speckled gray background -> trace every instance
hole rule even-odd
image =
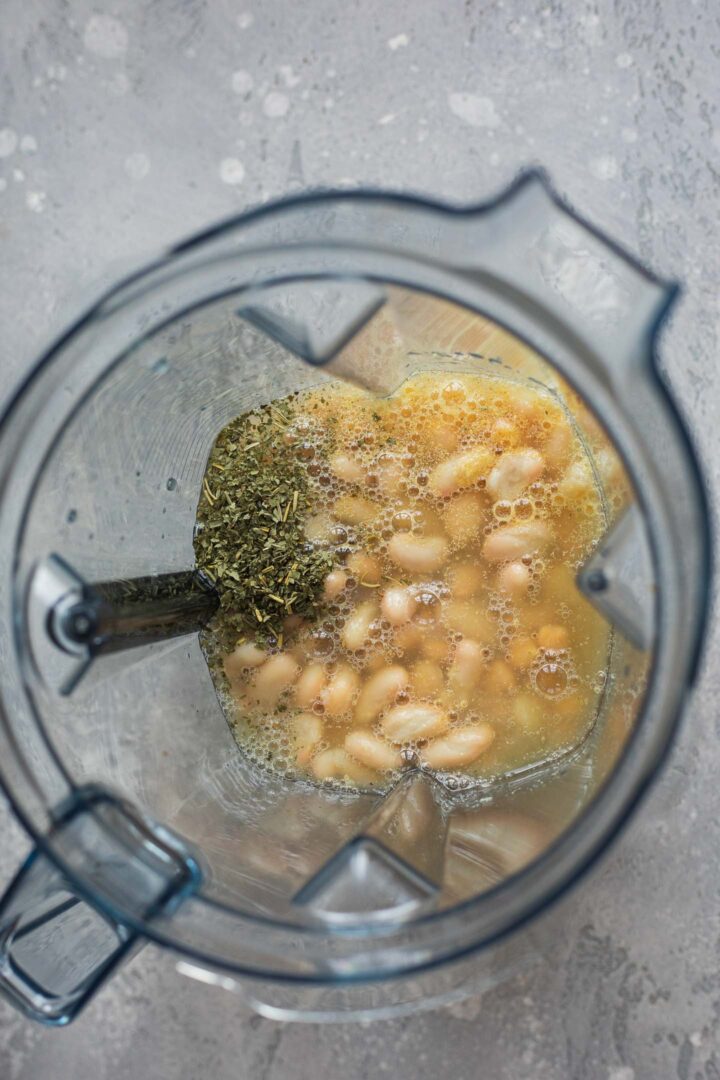
[[[51,332],[120,268],[213,220],[299,185],[367,184],[409,188],[462,200],[494,193],[529,161],[545,163],[561,191],[598,224],[642,255],[657,272],[683,280],[687,290],[663,336],[662,353],[670,381],[690,418],[713,486],[718,480],[720,441],[717,345],[720,328],[720,8],[715,0],[566,0],[306,0],[117,0],[3,0],[0,39],[1,399],[5,398]],[[401,1021],[337,1027],[279,1025],[248,1014],[235,996],[181,978],[171,957],[148,948],[113,981],[70,1029],[57,1032],[35,1027],[0,1003],[0,1077],[4,1080],[230,1080],[303,1080],[389,1076],[410,1080],[557,1080],[717,1080],[720,1076],[720,836],[716,702],[720,683],[715,626],[699,689],[666,772],[612,852],[551,918],[566,930],[565,945],[553,959],[474,1002]],[[4,882],[27,844],[6,809],[0,808],[0,863]]]

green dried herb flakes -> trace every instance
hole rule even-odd
[[[293,406],[287,400],[235,419],[221,431],[210,457],[199,502],[194,543],[198,568],[214,582],[221,602],[213,629],[229,648],[240,638],[251,636],[261,643],[275,643],[281,638],[283,621],[290,614],[313,618],[319,612],[324,581],[333,564],[333,554],[310,544],[304,532],[304,521],[308,506],[306,475],[291,445],[285,438]]]

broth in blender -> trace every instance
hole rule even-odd
[[[236,420],[220,434],[210,457],[198,513],[197,564],[212,574],[223,606],[204,638],[212,673],[237,743],[257,763],[288,776],[352,788],[386,788],[411,763],[479,782],[500,778],[567,753],[592,729],[602,695],[610,642],[608,625],[576,589],[575,576],[608,525],[588,453],[559,401],[545,389],[490,376],[437,372],[416,374],[384,400],[337,381],[304,391]],[[237,567],[225,561],[218,575],[207,560],[210,529],[224,529],[238,542]],[[228,461],[246,501],[240,510],[227,493]],[[248,541],[253,497],[268,520]],[[274,434],[258,455],[258,431]],[[242,574],[249,552],[253,559],[250,577]],[[255,599],[247,603],[248,580]]]

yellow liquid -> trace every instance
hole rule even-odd
[[[281,651],[262,654],[244,644],[215,671],[237,743],[258,763],[287,775],[354,788],[385,788],[407,765],[425,762],[438,771],[471,779],[496,779],[562,754],[582,742],[597,714],[608,659],[609,627],[575,588],[574,576],[605,530],[605,516],[590,463],[560,404],[551,394],[501,379],[437,372],[414,375],[390,398],[379,400],[338,382],[295,396],[286,442],[306,470],[311,500],[305,530],[309,540],[336,552],[336,567],[324,615],[311,625],[288,621]],[[391,685],[384,697],[372,689],[384,680]]]

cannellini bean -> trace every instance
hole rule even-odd
[[[473,486],[480,479],[486,477],[493,465],[496,456],[485,446],[478,446],[469,451],[454,456],[437,465],[430,474],[428,482],[429,491],[438,496],[445,497],[464,488]]]
[[[394,707],[385,714],[381,722],[382,733],[393,742],[400,743],[435,737],[444,734],[450,724],[447,715],[440,707],[428,704],[408,704]]]
[[[516,596],[520,596],[526,593],[529,587],[531,579],[530,569],[520,561],[515,561],[502,566],[498,572],[497,580],[498,588],[503,592]]]
[[[554,624],[546,624],[539,629],[537,636],[537,641],[541,648],[556,650],[566,649],[569,644],[569,635],[567,629],[562,626]]]
[[[433,661],[425,659],[416,662],[413,666],[410,673],[411,685],[415,695],[420,698],[435,698],[440,694],[444,686],[444,677],[441,667]]]
[[[411,590],[407,587],[401,586],[393,586],[384,591],[381,602],[381,612],[385,619],[393,626],[398,626],[410,622],[417,609],[417,601]]]
[[[540,726],[542,722],[542,709],[540,703],[533,697],[530,694],[524,693],[516,695],[512,700],[512,711],[515,721],[523,728],[529,731],[537,730]]]
[[[318,780],[328,780],[332,779],[347,780],[362,785],[369,785],[377,780],[377,773],[363,765],[350,756],[344,748],[334,747],[323,751],[313,758],[310,766],[313,773]]]
[[[450,589],[453,598],[461,600],[468,599],[476,595],[482,589],[483,581],[483,571],[476,562],[458,563],[451,568],[448,577]]]
[[[335,476],[344,481],[350,483],[358,483],[362,481],[365,475],[364,469],[358,461],[353,457],[347,454],[341,453],[336,453],[331,455],[328,461],[328,465]]]
[[[576,501],[587,497],[595,492],[595,483],[590,465],[587,459],[583,459],[572,462],[558,483],[558,494],[570,505]]]
[[[402,762],[400,752],[385,741],[366,729],[351,731],[346,737],[344,746],[346,751],[354,758],[362,764],[373,770],[386,771],[399,768]]]
[[[462,601],[450,600],[444,602],[442,606],[442,615],[445,625],[451,630],[465,635],[486,644],[490,643],[494,636],[494,631],[484,608],[476,601]]]
[[[323,734],[323,724],[321,719],[312,713],[302,712],[293,717],[292,724],[296,754],[296,761],[298,765],[306,765],[312,756],[313,750],[321,742]]]
[[[486,721],[477,724],[459,728],[432,742],[421,753],[423,761],[433,769],[450,769],[470,764],[488,750],[495,738],[495,729]]]
[[[487,669],[485,685],[490,693],[505,693],[513,689],[515,685],[515,677],[512,669],[506,661],[497,659],[490,662]]]
[[[322,698],[326,714],[332,717],[340,716],[349,711],[360,686],[360,679],[358,673],[347,664],[339,666],[330,679],[323,693]]]
[[[376,585],[380,582],[382,574],[380,564],[378,560],[364,551],[358,551],[351,554],[346,561],[346,565],[349,572],[358,579],[361,585]]]
[[[456,692],[460,691],[467,692],[474,690],[481,682],[486,664],[487,663],[484,648],[479,642],[469,639],[464,639],[457,643],[452,664],[449,671],[448,682],[450,689]]]
[[[237,646],[234,651],[225,657],[223,663],[225,673],[230,681],[241,677],[246,669],[258,667],[264,663],[267,658],[267,653],[251,642],[246,642]]]
[[[370,627],[379,614],[379,605],[374,601],[364,601],[357,606],[344,623],[341,633],[341,640],[346,649],[353,651],[361,648],[366,644]]]
[[[368,524],[378,515],[379,508],[374,502],[361,496],[346,495],[340,497],[333,506],[332,512],[335,519],[345,524],[355,525]]]
[[[545,460],[539,452],[532,448],[520,448],[503,454],[488,476],[487,483],[487,490],[497,500],[513,500],[519,497],[525,489],[541,475],[545,467]]]
[[[471,492],[458,494],[445,509],[444,518],[445,533],[457,544],[464,545],[475,539],[479,535],[483,525],[484,511],[482,499],[478,494]]]
[[[330,600],[334,599],[345,589],[349,575],[343,570],[334,570],[327,575],[324,582],[323,595],[326,600]]]
[[[254,680],[251,692],[259,704],[267,708],[274,706],[283,692],[293,684],[299,675],[300,667],[293,657],[284,653],[278,653],[269,658],[258,670]]]
[[[323,665],[318,663],[311,663],[301,673],[294,690],[294,699],[297,706],[303,709],[309,708],[313,703],[319,699],[327,682],[327,674]]]
[[[428,660],[441,664],[447,660],[450,652],[450,647],[449,643],[445,637],[435,634],[425,633],[421,642],[420,651],[423,657]]]
[[[396,533],[388,543],[388,557],[401,568],[413,573],[431,573],[437,570],[445,563],[448,553],[448,545],[446,540],[441,537],[421,537],[408,533]]]
[[[360,693],[355,712],[355,721],[361,724],[368,724],[373,720],[386,708],[394,702],[398,694],[408,686],[409,676],[407,670],[399,665],[392,665],[383,668],[371,676],[365,683]]]
[[[550,531],[547,525],[541,521],[529,521],[500,527],[488,536],[483,546],[483,555],[488,561],[495,562],[518,559],[525,555],[530,555],[539,550],[543,550],[550,541]]]
[[[509,649],[509,660],[511,665],[518,670],[525,670],[531,667],[538,655],[539,649],[536,643],[530,637],[518,637],[511,642]]]

